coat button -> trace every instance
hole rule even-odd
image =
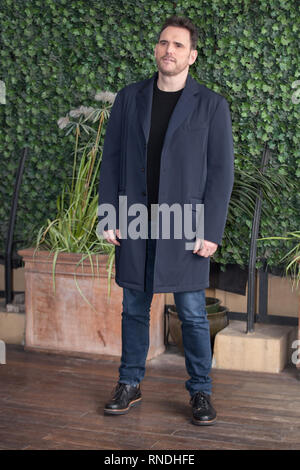
[[[146,192],[144,190],[142,193],[143,196],[146,196]]]
[[[145,168],[141,168],[141,171],[144,172],[145,170]]]

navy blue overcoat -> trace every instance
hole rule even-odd
[[[228,102],[224,97],[199,83],[188,74],[186,84],[171,116],[165,137],[161,156],[161,160],[158,203],[189,205],[194,216],[198,204],[204,204],[204,239],[221,245],[234,178],[234,157],[231,118]],[[157,71],[151,78],[125,86],[117,94],[107,125],[100,171],[99,192],[99,204],[110,203],[118,210],[120,195],[126,195],[128,207],[135,203],[147,204],[147,177],[146,173],[147,143],[150,129],[153,88],[154,80],[157,76]],[[158,238],[156,242],[156,252],[153,288],[153,292],[176,292],[200,290],[209,287],[209,275],[210,259],[194,254],[192,250],[187,250],[185,243],[193,241],[183,235],[181,239],[172,238],[172,228],[170,239]],[[125,238],[115,249],[116,282],[120,286],[145,291],[146,239],[140,238],[135,239]],[[128,225],[134,217],[132,216],[128,218]],[[103,215],[98,217],[99,222],[105,215]]]

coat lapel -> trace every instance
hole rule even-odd
[[[163,151],[166,147],[176,129],[181,125],[186,118],[193,110],[197,102],[196,95],[199,91],[199,84],[188,74],[185,86],[171,116],[166,133],[163,147]],[[148,143],[151,121],[151,115],[153,95],[153,90],[154,80],[158,77],[158,72],[156,72],[150,79],[146,81],[145,85],[141,88],[137,94],[137,108],[139,121],[142,127],[145,140]]]
[[[151,122],[151,115],[153,95],[153,89],[154,81],[158,74],[157,71],[144,85],[137,94],[136,101],[137,104],[138,118],[141,125],[146,142],[148,142],[149,135]]]
[[[163,147],[163,151],[167,148],[168,144],[172,138],[173,135],[176,130],[193,111],[198,101],[196,96],[199,91],[199,86],[197,82],[188,74],[185,87],[184,88],[171,116],[165,136]]]

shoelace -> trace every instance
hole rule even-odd
[[[193,406],[194,407],[199,408],[203,408],[208,409],[210,404],[208,398],[200,392],[198,392],[192,397],[191,402]]]
[[[118,383],[115,388],[114,392],[113,393],[113,398],[117,399],[123,394],[124,390],[125,390],[126,384],[120,383]]]

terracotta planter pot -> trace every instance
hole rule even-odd
[[[213,351],[215,337],[218,332],[225,328],[228,324],[228,319],[227,315],[228,309],[222,306],[219,306],[219,311],[211,313],[207,313],[207,317],[209,321],[210,327],[210,332],[211,346]],[[181,322],[175,309],[176,308],[168,308],[169,318],[169,327],[170,333],[175,343],[182,353],[184,353],[183,343],[182,336]]]
[[[108,298],[108,283],[106,267],[108,255],[98,255],[98,265],[94,254],[92,255],[94,275],[91,268],[90,262],[87,258],[82,264],[75,267],[83,255],[70,253],[60,253],[57,259],[55,274],[56,293],[54,293],[52,269],[53,255],[46,251],[40,251],[33,257],[33,248],[17,251],[22,256],[25,263],[25,299],[26,319],[25,348],[81,356],[104,356],[121,357],[121,322],[123,289],[116,284],[114,278],[111,279],[111,294]],[[154,294],[151,310],[150,333],[150,347],[147,359],[151,359],[164,351],[164,294]],[[79,289],[87,300],[80,294]]]

